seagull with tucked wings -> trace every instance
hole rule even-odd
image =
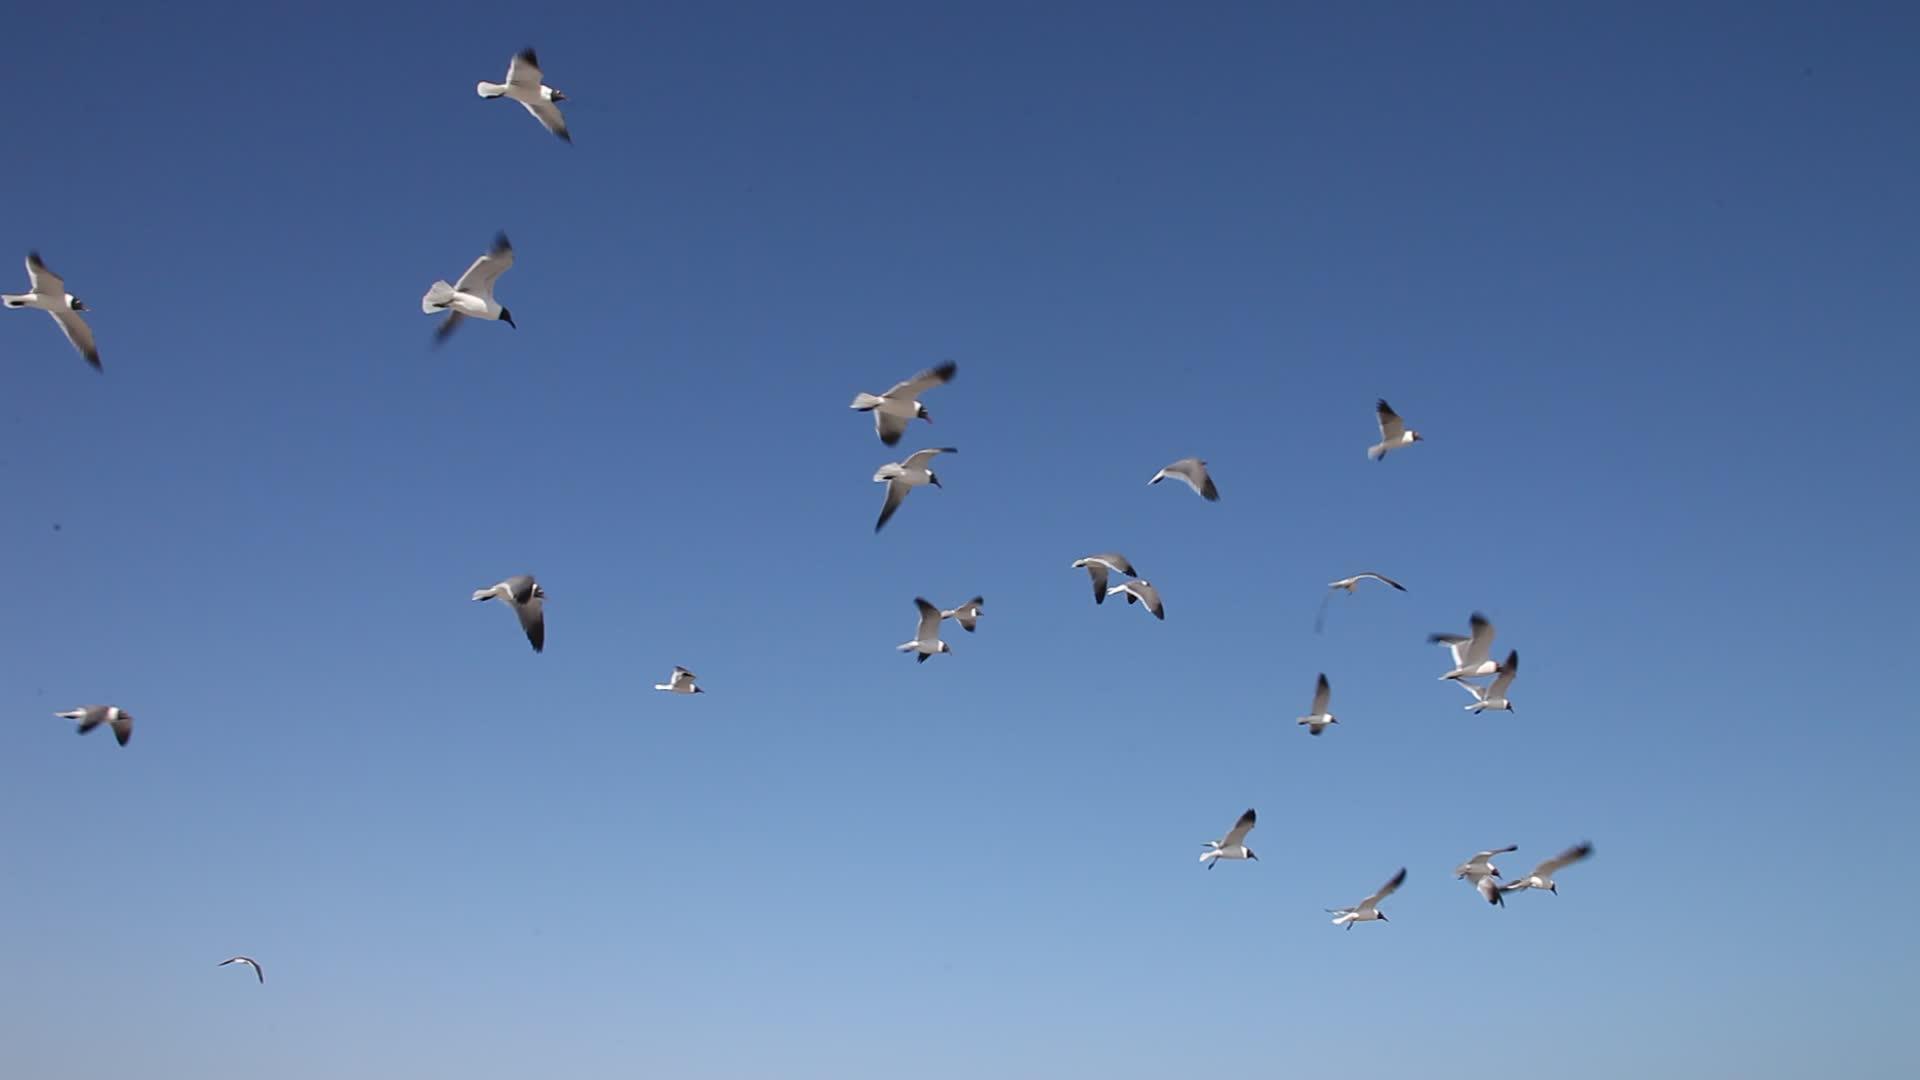
[[[1206,461],[1191,457],[1178,460],[1158,471],[1148,482],[1149,486],[1158,484],[1166,478],[1179,479],[1207,501],[1219,501],[1220,495],[1208,471]]]
[[[1546,890],[1557,895],[1557,884],[1553,878],[1559,871],[1589,857],[1592,852],[1591,842],[1582,842],[1541,863],[1529,874],[1506,883],[1502,889],[1509,892],[1530,889]]]
[[[668,684],[654,684],[654,690],[681,694],[697,694],[705,692],[697,685],[695,673],[677,665],[673,670]]]
[[[8,294],[0,297],[6,309],[33,308],[48,312],[77,351],[96,371],[102,370],[100,356],[90,327],[80,314],[89,310],[85,303],[68,292],[63,279],[46,267],[37,251],[30,251],[26,258],[26,267],[29,277],[29,292],[22,294]]]
[[[915,603],[919,618],[914,638],[895,647],[898,651],[915,653],[917,663],[923,663],[932,655],[952,652],[950,646],[940,639],[939,633],[943,617],[941,609],[922,598],[916,597]]]
[[[1297,724],[1308,725],[1309,735],[1318,736],[1330,725],[1339,723],[1337,718],[1328,711],[1330,696],[1330,684],[1325,674],[1321,673],[1318,678],[1316,689],[1311,705],[1309,714],[1298,719]]]
[[[1451,651],[1454,668],[1440,677],[1444,681],[1493,675],[1499,671],[1499,665],[1488,657],[1495,632],[1493,625],[1482,613],[1474,612],[1470,617],[1470,636],[1442,633],[1429,634],[1429,643],[1446,645]]]
[[[1509,688],[1517,674],[1517,650],[1513,650],[1504,662],[1500,664],[1496,676],[1485,689],[1463,679],[1455,681],[1474,697],[1474,702],[1462,707],[1477,715],[1486,710],[1514,711],[1508,695]]]
[[[898,443],[912,420],[917,419],[932,423],[931,415],[919,400],[920,394],[951,381],[957,370],[957,363],[949,361],[923,371],[895,385],[881,395],[862,393],[856,395],[849,408],[872,413],[876,432],[884,445],[892,446]]]
[[[1210,871],[1218,860],[1248,860],[1259,861],[1257,856],[1245,843],[1245,838],[1256,824],[1257,816],[1254,808],[1249,808],[1239,817],[1234,825],[1222,839],[1204,842],[1206,849],[1199,859]]]
[[[497,279],[514,264],[514,252],[506,233],[497,234],[492,250],[476,260],[454,285],[443,280],[435,281],[421,301],[423,314],[446,312],[447,316],[435,330],[435,344],[443,343],[465,318],[502,321],[517,330],[511,311],[496,300],[493,293]]]
[[[544,591],[532,575],[516,575],[485,589],[477,590],[471,595],[475,602],[498,598],[512,607],[529,642],[536,653],[544,652]]]
[[[565,142],[571,143],[571,136],[557,103],[566,100],[566,95],[553,87],[545,85],[536,52],[530,47],[522,50],[511,60],[506,83],[500,84],[482,81],[476,85],[479,97],[490,99],[505,97],[518,102],[549,131]]]
[[[1464,879],[1474,886],[1479,895],[1490,904],[1504,906],[1503,890],[1499,882],[1500,872],[1491,862],[1493,857],[1518,850],[1517,845],[1509,845],[1505,847],[1478,852],[1473,857],[1456,867],[1454,871],[1456,879]]]
[[[1389,452],[1423,440],[1423,436],[1417,431],[1407,430],[1403,420],[1389,405],[1385,399],[1379,399],[1375,408],[1382,441],[1368,448],[1367,455],[1370,460],[1381,461]]]
[[[1355,907],[1342,909],[1326,909],[1336,917],[1330,921],[1335,925],[1343,925],[1350,931],[1355,923],[1371,921],[1390,921],[1378,908],[1379,903],[1400,888],[1406,876],[1404,866],[1382,887]]]
[[[1072,567],[1086,569],[1090,575],[1094,598],[1097,604],[1103,603],[1108,591],[1109,573],[1119,573],[1131,578],[1137,576],[1129,561],[1119,553],[1106,553],[1086,557],[1075,561]]]
[[[875,483],[887,483],[886,495],[882,510],[874,526],[874,530],[877,534],[896,512],[906,496],[913,488],[930,484],[936,487],[943,486],[930,464],[937,454],[958,452],[954,447],[924,449],[914,453],[902,462],[885,464],[878,469],[872,478]]]
[[[258,963],[250,957],[238,955],[222,961],[215,966],[225,966],[238,963],[248,966],[255,971],[258,982],[264,984],[264,976],[263,971]]]

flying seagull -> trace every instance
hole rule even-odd
[[[264,974],[258,962],[249,957],[243,956],[235,956],[216,965],[217,966],[225,966],[237,963],[247,965],[255,971],[258,980],[262,985],[264,982]]]
[[[1375,408],[1381,435],[1381,442],[1368,448],[1367,455],[1370,460],[1382,461],[1388,452],[1423,440],[1423,436],[1417,431],[1407,430],[1402,419],[1384,399],[1379,399]]]
[[[475,591],[471,597],[475,602],[499,598],[512,607],[535,653],[542,652],[544,647],[544,590],[531,575],[516,575],[488,588]]]
[[[1115,553],[1108,553],[1090,556],[1077,560],[1071,565],[1075,568],[1085,568],[1090,575],[1094,597],[1097,605],[1103,603],[1108,591],[1108,576],[1110,572],[1123,574],[1128,577],[1137,576],[1129,561],[1122,555]]]
[[[1489,658],[1490,645],[1495,633],[1493,625],[1482,613],[1474,612],[1470,618],[1471,636],[1441,633],[1429,634],[1428,642],[1447,645],[1452,653],[1454,668],[1439,678],[1446,680],[1478,677],[1496,674],[1500,666]]]
[[[917,418],[932,424],[931,417],[926,408],[917,398],[926,391],[949,382],[957,371],[957,363],[949,361],[936,367],[925,370],[895,385],[880,396],[862,392],[856,395],[850,406],[854,410],[872,413],[877,434],[885,445],[892,446],[898,443],[912,420]]]
[[[1381,889],[1364,899],[1357,907],[1342,909],[1326,909],[1336,917],[1330,921],[1335,925],[1345,925],[1349,931],[1355,923],[1370,921],[1391,921],[1377,909],[1377,905],[1397,890],[1404,881],[1407,872],[1403,866]]]
[[[1337,717],[1327,711],[1330,697],[1330,686],[1326,675],[1322,672],[1319,676],[1309,715],[1299,718],[1297,724],[1308,725],[1309,735],[1318,736],[1330,725],[1338,723]]]
[[[1158,619],[1165,621],[1164,608],[1157,590],[1151,583],[1144,579],[1135,579],[1107,589],[1108,596],[1118,593],[1126,595],[1128,604],[1140,603]]]
[[[705,692],[696,683],[696,675],[683,667],[676,666],[671,674],[669,684],[654,684],[654,690],[683,694],[697,694]]]
[[[26,266],[29,277],[29,292],[24,294],[8,294],[0,297],[6,308],[34,308],[48,312],[61,329],[69,341],[95,370],[102,370],[100,358],[91,329],[79,313],[90,310],[85,303],[67,292],[63,279],[46,267],[37,251],[31,251],[26,257]]]
[[[1259,861],[1257,856],[1244,842],[1247,835],[1256,823],[1256,811],[1250,807],[1239,817],[1234,825],[1222,839],[1204,842],[1206,849],[1199,859],[1210,871],[1218,860],[1250,860]]]
[[[913,453],[903,462],[882,465],[873,476],[873,482],[887,484],[886,498],[873,530],[878,533],[894,514],[910,490],[915,487],[930,484],[937,487],[943,486],[931,467],[931,461],[937,454],[958,452],[954,447],[924,449]]]
[[[1531,889],[1544,889],[1557,895],[1557,886],[1554,876],[1557,872],[1588,857],[1592,852],[1592,845],[1588,842],[1582,842],[1539,864],[1530,874],[1506,883],[1503,887],[1504,892]]]
[[[965,632],[972,633],[983,613],[982,609],[983,597],[977,596],[954,609],[941,611],[942,619],[950,618],[956,620]]]
[[[1457,680],[1457,684],[1463,687],[1475,698],[1474,702],[1463,707],[1477,715],[1486,710],[1514,711],[1507,692],[1517,673],[1517,651],[1511,651],[1506,661],[1499,666],[1498,673],[1489,686],[1484,689],[1464,680]]]
[[[1489,904],[1504,906],[1502,888],[1497,880],[1501,872],[1490,862],[1494,856],[1517,851],[1517,845],[1509,845],[1504,847],[1478,852],[1471,858],[1454,869],[1456,879],[1467,879]]]
[[[511,60],[505,85],[482,81],[476,87],[479,96],[490,99],[504,97],[521,103],[547,130],[570,144],[571,137],[557,103],[567,99],[564,93],[544,84],[535,50],[526,47]]]
[[[915,638],[896,647],[898,651],[916,653],[916,662],[923,663],[933,654],[951,652],[951,647],[939,638],[939,632],[943,617],[941,609],[922,598],[916,598],[915,603],[919,616]]]
[[[1161,469],[1148,482],[1149,486],[1157,484],[1164,479],[1173,478],[1183,481],[1195,492],[1208,501],[1219,501],[1220,495],[1207,470],[1207,462],[1197,458],[1183,458]]]
[[[496,280],[513,265],[514,253],[508,237],[502,232],[497,235],[492,249],[474,262],[455,284],[450,285],[443,280],[435,281],[421,301],[423,313],[447,312],[447,316],[435,330],[435,344],[443,343],[466,317],[501,321],[517,329],[510,311],[494,298],[493,291]]]
[[[131,738],[134,716],[117,706],[101,705],[89,705],[53,714],[58,717],[78,722],[78,733],[84,735],[102,724],[110,725],[119,745],[125,746]]]
[[[1359,581],[1370,579],[1381,582],[1401,592],[1407,591],[1403,585],[1378,573],[1369,571],[1329,583],[1327,592],[1323,596],[1319,612],[1316,618],[1315,630],[1318,634],[1323,628],[1327,602],[1336,591],[1344,590],[1349,594],[1355,593]]]

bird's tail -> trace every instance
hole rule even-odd
[[[10,308],[18,308],[27,306],[28,300],[28,296],[8,294],[0,297],[0,302],[4,302],[5,307]]]
[[[884,399],[868,393],[860,393],[851,401],[850,408],[861,411],[869,411],[881,405]]]
[[[491,598],[494,594],[492,589],[483,589],[481,590],[475,590],[472,595],[471,599],[475,601],[483,601]]]
[[[1377,461],[1382,459],[1386,452],[1386,448],[1384,444],[1378,444],[1368,448],[1367,453],[1368,460]]]
[[[431,314],[445,308],[453,299],[456,294],[454,287],[444,280],[438,280],[429,288],[422,301],[423,313]]]
[[[498,84],[482,81],[477,84],[476,90],[478,95],[484,98],[497,98],[505,95],[508,87]]]

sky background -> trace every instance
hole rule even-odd
[[[0,1073],[20,1077],[1066,1077],[1477,1076],[1510,1066],[1564,1076],[1913,1076],[1915,763],[1912,401],[1920,272],[1920,12],[1907,5],[1272,5],[725,5],[316,9],[287,20],[255,6],[22,6],[8,12],[0,288],[25,288],[16,259],[34,247],[93,308],[105,375],[90,372],[41,312],[0,312],[0,549],[12,574],[0,661]],[[1514,714],[1468,715],[1426,633],[1461,630],[1478,609],[1523,656]],[[476,258],[501,228],[518,251],[498,290],[520,326],[471,323],[436,353],[419,295]],[[1476,849],[1517,842],[1510,875],[1584,838],[1596,857],[1495,911],[1448,873]],[[573,147],[472,88],[530,43],[569,100]],[[960,369],[896,453],[846,403],[950,357]],[[1118,549],[1163,590],[1168,620],[1091,599],[1076,557]],[[984,623],[924,666],[898,655],[920,594],[948,606],[979,593]],[[960,448],[877,538],[875,467],[928,444]],[[548,588],[548,652],[532,654],[507,610],[468,593],[524,571]],[[1260,861],[1201,870],[1197,853],[1251,805]],[[1387,923],[1337,931],[1321,909],[1352,904],[1406,865]],[[96,701],[136,713],[128,748],[48,715]],[[1222,501],[1145,480],[1186,454],[1210,460]],[[1427,440],[1370,464],[1380,395]],[[1410,586],[1337,597],[1314,634],[1324,582],[1373,568]],[[1323,670],[1343,724],[1315,740],[1294,725]],[[652,692],[675,663],[701,674],[701,698]],[[214,963],[238,951],[260,958],[268,982]]]

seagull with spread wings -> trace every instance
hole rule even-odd
[[[1131,564],[1124,556],[1117,553],[1105,553],[1086,557],[1073,562],[1072,567],[1087,569],[1091,579],[1094,598],[1097,604],[1103,603],[1108,593],[1109,573],[1119,573],[1131,578],[1137,576]]]
[[[669,684],[654,684],[654,690],[681,694],[699,694],[705,691],[696,684],[697,675],[683,667],[676,666],[671,673]]]
[[[58,717],[78,722],[78,734],[84,735],[104,724],[111,728],[120,746],[125,746],[130,739],[133,728],[134,715],[117,706],[103,705],[89,705],[53,714]]]
[[[571,143],[571,137],[558,103],[567,99],[565,93],[544,84],[536,52],[530,47],[522,50],[511,60],[506,83],[500,84],[482,81],[477,84],[477,94],[483,98],[492,99],[504,97],[518,102],[549,131],[565,142]]]
[[[29,277],[29,293],[0,295],[0,301],[8,309],[33,308],[48,312],[77,351],[96,370],[102,370],[100,356],[90,327],[80,314],[89,310],[85,303],[68,292],[63,279],[46,267],[37,251],[31,251],[26,257],[26,267]]]
[[[544,651],[544,588],[530,575],[516,575],[485,589],[477,590],[471,595],[475,602],[498,598],[512,607],[529,642],[536,653]]]
[[[1311,705],[1309,715],[1301,717],[1297,720],[1298,724],[1307,725],[1310,736],[1319,736],[1329,725],[1338,724],[1337,718],[1328,711],[1330,696],[1330,684],[1325,674],[1321,673],[1318,678],[1316,689]]]
[[[1206,461],[1191,457],[1178,460],[1158,471],[1148,482],[1149,486],[1158,484],[1166,478],[1179,479],[1207,501],[1218,501],[1220,497],[1218,490],[1208,471]]]
[[[1486,710],[1514,712],[1512,703],[1508,696],[1509,688],[1517,674],[1517,650],[1512,650],[1505,661],[1500,664],[1496,675],[1489,686],[1482,688],[1463,679],[1455,681],[1474,697],[1474,702],[1462,707],[1477,715]]]
[[[902,462],[885,464],[878,469],[872,478],[875,483],[887,483],[886,495],[882,510],[874,526],[874,530],[877,534],[896,512],[906,496],[913,488],[930,484],[936,487],[942,487],[941,481],[931,467],[932,460],[937,454],[958,452],[955,447],[925,449],[915,452]]]
[[[233,964],[242,964],[254,970],[259,983],[264,984],[264,976],[263,971],[257,961],[247,956],[238,955],[222,961],[215,966],[225,966]]]
[[[923,371],[895,385],[880,396],[862,392],[856,395],[849,408],[872,413],[876,432],[884,445],[892,446],[898,443],[912,420],[917,419],[932,423],[931,415],[919,400],[920,394],[951,381],[957,370],[957,363],[949,361]]]
[[[1456,867],[1454,871],[1456,879],[1464,879],[1470,882],[1482,898],[1490,904],[1504,906],[1502,887],[1499,882],[1500,872],[1491,862],[1493,857],[1518,850],[1517,845],[1509,845],[1505,847],[1478,852],[1473,857]]]
[[[1356,591],[1358,583],[1364,580],[1376,580],[1403,592],[1407,591],[1404,585],[1377,572],[1368,571],[1329,583],[1328,590],[1323,596],[1315,625],[1316,634],[1321,632],[1324,626],[1327,603],[1335,593],[1343,590],[1350,595]]]
[[[982,616],[983,597],[977,596],[954,609],[946,609],[941,612],[943,619],[955,619],[965,632],[971,633],[975,631],[978,621]]]
[[[1465,679],[1497,674],[1500,666],[1488,657],[1495,630],[1490,621],[1482,613],[1474,612],[1470,617],[1470,636],[1444,633],[1429,634],[1429,643],[1446,645],[1451,651],[1454,668],[1439,678],[1443,680]]]
[[[1342,909],[1326,909],[1336,917],[1330,921],[1335,925],[1343,925],[1349,930],[1357,923],[1371,921],[1390,921],[1378,908],[1379,903],[1400,888],[1407,876],[1404,866],[1382,887],[1355,907]]]
[[[1163,604],[1156,587],[1144,579],[1133,579],[1107,589],[1108,595],[1121,594],[1125,596],[1129,605],[1139,603],[1157,619],[1164,621],[1165,617]]]
[[[932,655],[952,652],[950,646],[940,639],[939,633],[943,618],[942,610],[923,598],[916,597],[915,603],[918,614],[918,620],[915,638],[896,646],[897,651],[915,653],[917,662],[923,663]]]
[[[1406,429],[1404,421],[1389,405],[1385,399],[1379,399],[1375,408],[1382,441],[1368,448],[1367,455],[1371,460],[1380,461],[1392,450],[1401,448],[1423,440],[1421,433]]]
[[[1553,878],[1559,871],[1589,857],[1593,850],[1590,842],[1582,842],[1539,864],[1530,874],[1506,883],[1502,889],[1509,892],[1530,889],[1542,889],[1557,895],[1557,884]]]
[[[1218,860],[1248,860],[1259,861],[1257,856],[1245,843],[1245,838],[1256,824],[1257,816],[1254,808],[1249,808],[1239,817],[1234,825],[1222,839],[1204,842],[1206,849],[1199,859],[1210,871]]]
[[[476,260],[454,285],[443,280],[435,281],[421,301],[423,314],[446,312],[447,316],[435,330],[435,344],[443,343],[465,318],[502,321],[517,330],[511,311],[495,300],[493,292],[497,279],[514,264],[514,252],[506,233],[498,233],[491,251]]]

